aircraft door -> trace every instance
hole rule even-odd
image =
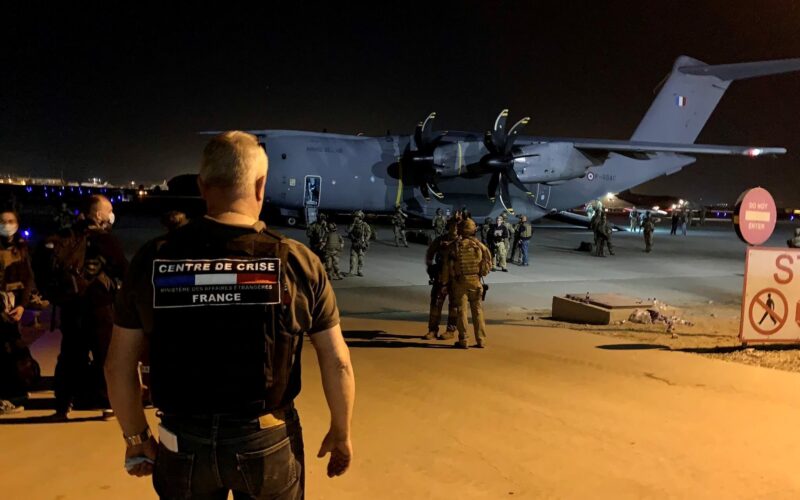
[[[312,176],[310,175],[305,177],[304,188],[304,204],[306,220],[307,223],[312,223],[316,221],[320,202],[322,181],[320,176]]]
[[[536,200],[535,204],[543,208],[547,208],[549,203],[550,193],[551,187],[543,184],[537,184],[537,191]]]

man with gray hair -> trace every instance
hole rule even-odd
[[[153,486],[162,498],[226,498],[230,490],[236,498],[303,498],[305,473],[302,434],[293,401],[300,391],[300,360],[304,334],[308,334],[319,361],[323,387],[331,415],[330,428],[321,445],[318,457],[331,453],[327,474],[331,477],[345,473],[352,457],[350,427],[355,388],[349,352],[342,336],[334,293],[319,259],[305,246],[270,230],[258,219],[263,205],[267,175],[267,157],[254,136],[236,130],[213,137],[204,151],[197,185],[207,205],[207,216],[195,219],[166,236],[145,245],[133,259],[125,288],[118,298],[112,342],[106,366],[109,393],[127,444],[125,455],[128,473],[138,476],[153,474]],[[136,365],[149,344],[151,391],[154,405],[160,410],[159,443],[153,439],[142,408]]]

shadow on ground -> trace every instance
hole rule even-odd
[[[439,344],[421,341],[421,336],[417,336],[387,333],[383,331],[360,330],[350,330],[342,332],[348,346],[352,348],[431,348],[435,349],[448,348],[455,348],[451,343]]]

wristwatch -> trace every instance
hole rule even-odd
[[[146,427],[145,430],[140,433],[134,435],[128,436],[122,435],[128,447],[131,447],[139,445],[150,439],[153,435],[149,427]]]

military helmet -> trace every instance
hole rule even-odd
[[[483,224],[490,225],[495,221],[490,217],[486,217]]]
[[[318,220],[323,221],[327,220],[327,217],[325,213],[319,213],[318,216]]]
[[[330,232],[335,232],[337,228],[336,224],[333,222],[331,222],[328,226]]]
[[[364,212],[360,210],[356,210],[353,215],[354,217],[363,219],[365,216]]]
[[[436,211],[436,215],[441,215],[443,214],[443,210],[441,208],[437,208]]]
[[[471,236],[475,234],[477,230],[477,226],[473,220],[468,218],[460,222],[459,227],[459,233],[464,236]]]

